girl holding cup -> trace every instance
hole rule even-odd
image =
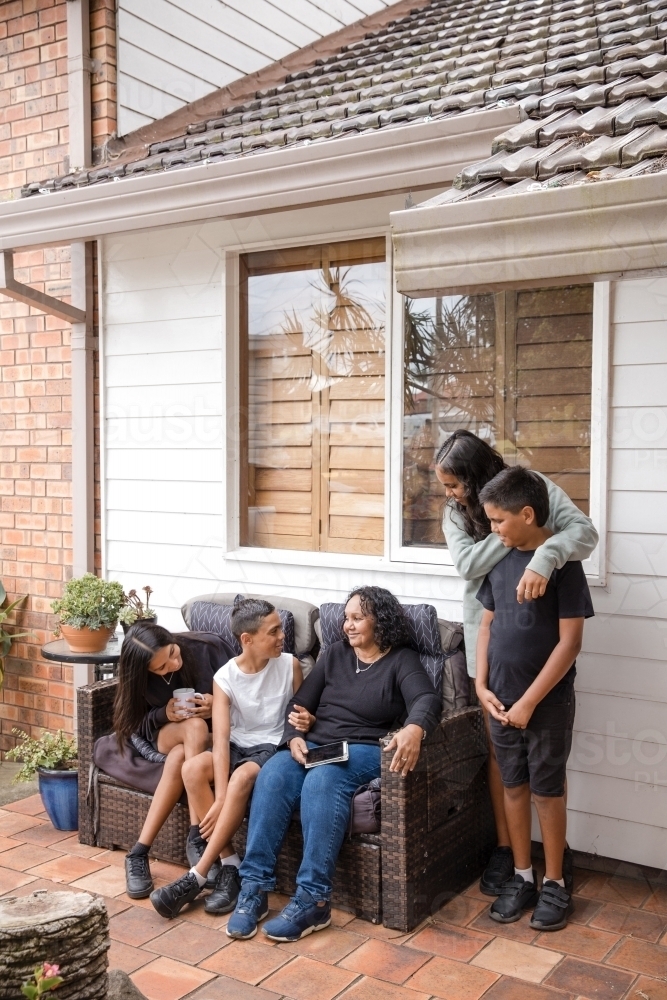
[[[191,633],[174,635],[160,625],[137,622],[128,632],[123,643],[118,668],[118,685],[114,709],[114,730],[121,750],[135,733],[146,740],[157,753],[166,755],[163,772],[137,842],[125,859],[127,893],[132,898],[144,898],[150,895],[153,885],[148,858],[150,847],[184,789],[181,771],[184,762],[208,749],[213,699],[213,675],[232,656],[232,652],[222,639],[210,633]],[[191,825],[185,852],[198,861],[206,846],[199,832],[196,818],[191,811]]]

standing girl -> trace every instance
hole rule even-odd
[[[490,525],[479,499],[479,493],[485,485],[507,466],[498,452],[471,432],[463,429],[454,432],[444,443],[436,456],[435,473],[447,496],[443,522],[443,529],[455,568],[465,582],[463,600],[465,645],[469,676],[476,676],[475,657],[478,631],[484,609],[476,597],[486,575],[508,553],[498,536],[491,533]],[[517,587],[517,602],[535,600],[543,596],[552,572],[571,560],[584,561],[598,544],[598,534],[590,519],[577,508],[564,491],[544,475],[549,494],[549,517],[545,527],[555,533],[537,548]],[[498,895],[503,881],[514,876],[514,864],[504,808],[504,791],[493,747],[489,742],[489,784],[499,842],[480,880],[480,890],[488,895]],[[571,854],[567,848],[564,864],[565,879],[571,881]]]

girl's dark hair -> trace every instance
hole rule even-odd
[[[389,591],[383,588],[375,586],[362,586],[351,591],[346,600],[346,605],[352,597],[358,596],[363,614],[375,619],[374,638],[380,650],[384,651],[390,648],[405,646],[410,641],[406,616],[396,597]],[[344,641],[349,642],[345,635]]]
[[[483,507],[479,500],[479,494],[485,485],[507,466],[499,453],[487,443],[468,430],[461,429],[456,431],[447,439],[438,452],[435,462],[436,467],[454,476],[464,486],[467,505],[462,505],[452,498],[447,501],[447,505],[455,509],[462,518],[465,531],[476,541],[486,538],[490,533],[490,524]]]
[[[113,727],[120,747],[139,729],[146,711],[145,698],[147,687],[149,664],[157,651],[172,644],[179,645],[183,665],[180,672],[181,687],[193,687],[195,672],[191,654],[185,644],[180,644],[168,630],[156,624],[148,624],[138,621],[129,629],[122,645],[118,667],[118,684],[114,705]]]
[[[243,633],[256,634],[263,619],[275,611],[275,607],[270,602],[260,599],[237,596],[234,601],[234,608],[231,615],[230,623],[232,632],[238,640]]]
[[[491,503],[503,510],[516,514],[527,506],[534,510],[537,526],[541,527],[547,522],[549,515],[549,498],[547,485],[544,480],[536,473],[522,467],[518,466],[502,471],[480,491],[480,503]]]

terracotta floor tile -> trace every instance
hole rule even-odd
[[[503,976],[498,980],[484,996],[484,1000],[575,1000],[571,993],[566,994],[541,985],[529,983]]]
[[[33,795],[11,803],[5,804],[2,808],[8,811],[30,816],[34,816],[43,812],[44,806],[40,794],[38,793]]]
[[[606,965],[598,965],[568,956],[560,964],[545,980],[545,985],[571,992],[576,996],[583,996],[592,1000],[614,1000],[624,996],[633,981],[634,975],[614,969]]]
[[[331,913],[332,926],[337,927],[345,927],[355,919],[354,913],[348,912],[332,906]]]
[[[13,849],[25,842],[25,837],[18,835],[14,838],[0,836],[0,853]]]
[[[129,909],[130,903],[121,902],[114,898],[110,898],[103,895],[101,897],[105,904],[109,918],[119,913]],[[68,890],[72,888],[71,884],[68,889]]]
[[[502,924],[490,918],[488,905],[481,914],[470,925],[471,929],[477,930],[526,944],[532,943],[539,933],[530,927],[528,919],[524,919],[508,924]]]
[[[164,861],[153,859],[151,862],[151,869],[155,877],[165,878],[169,883],[182,876],[187,870],[186,866],[177,865]],[[115,854],[120,852],[111,852]],[[123,859],[123,868],[124,866],[124,857]]]
[[[432,957],[410,948],[376,940],[369,940],[339,963],[341,967],[375,979],[383,980],[396,984],[402,984]]]
[[[69,883],[100,870],[105,866],[92,860],[70,855],[62,855],[62,856],[32,868],[30,874],[49,879],[55,882]]]
[[[125,872],[116,868],[109,866],[75,881],[72,885],[78,888],[108,897],[115,897],[125,893]]]
[[[641,976],[633,986],[628,996],[628,1000],[643,1000],[648,997],[652,1000],[667,1000],[667,983],[663,981]]]
[[[643,905],[643,909],[651,912],[655,912],[663,914],[667,916],[667,887],[663,886],[658,886],[652,893]],[[0,832],[3,832],[1,828]]]
[[[29,875],[13,870],[0,867],[0,895],[6,894],[20,887],[35,881],[34,876]]]
[[[224,976],[218,976],[189,996],[187,1000],[280,1000],[279,994],[267,991],[261,987],[252,986]]]
[[[478,931],[445,924],[438,924],[424,929],[408,941],[409,947],[466,963],[490,941],[491,937]]]
[[[92,858],[99,853],[99,848],[80,843],[78,839],[78,833],[73,836],[69,836],[64,840],[58,842],[58,849],[66,853],[88,858]],[[24,837],[23,833],[20,837]]]
[[[167,921],[158,915],[153,908],[148,913],[144,908],[136,906],[131,907],[115,916],[109,922],[110,935],[112,939],[135,946],[141,946],[174,926],[171,921]],[[178,917],[177,925],[181,924]]]
[[[278,947],[292,954],[306,955],[320,961],[332,964],[338,963],[352,952],[364,945],[369,940],[358,934],[351,933],[345,930],[331,926],[323,932],[314,933],[297,942],[280,944]],[[343,967],[349,968],[343,962]]]
[[[42,821],[34,817],[4,811],[0,808],[0,835],[9,836],[19,833],[25,830],[43,825]]]
[[[50,881],[36,878],[32,876],[28,876],[24,878],[24,884],[7,891],[6,895],[25,896],[37,891],[63,891],[63,886]],[[20,873],[11,872],[11,874],[20,877]],[[2,889],[0,887],[0,894]]]
[[[496,938],[472,960],[472,964],[495,972],[534,983],[540,983],[561,959],[561,954],[542,948],[513,941]]]
[[[569,922],[583,925],[590,923],[593,917],[602,909],[605,904],[597,900],[587,898],[573,894],[574,911],[569,918]]]
[[[117,941],[111,941],[111,944],[108,955],[109,963],[109,969],[120,969],[129,974],[154,960],[154,956],[145,951]]]
[[[302,956],[298,956],[286,966],[269,977],[262,985],[266,988],[295,1000],[330,1000],[355,980],[356,975],[340,968],[324,964]]]
[[[277,948],[266,945],[260,941],[231,941],[227,938],[227,944],[224,948],[221,941],[221,950],[210,956],[200,964],[203,969],[237,979],[252,985],[257,985],[285,964],[293,960],[292,956]]]
[[[3,867],[11,868],[18,871],[25,871],[36,866],[55,860],[63,856],[62,852],[55,851],[51,849],[29,844],[23,844],[2,853],[0,860]]]
[[[183,920],[202,926],[223,932],[231,915],[232,914],[216,915],[207,913],[204,908],[205,897],[200,897],[183,909],[180,915]]]
[[[667,919],[659,914],[650,912],[643,909],[634,909],[616,904],[605,904],[593,917],[590,922],[590,926],[627,935],[656,943],[664,931],[667,924]]]
[[[667,947],[634,938],[626,938],[606,961],[607,964],[657,978],[667,978]]]
[[[411,936],[402,931],[386,927],[381,924],[375,924],[357,918],[345,926],[345,930],[376,939],[390,941],[397,943],[402,943]]]
[[[71,833],[67,831],[61,831],[57,830],[49,823],[29,828],[16,835],[17,842],[32,844],[44,847],[49,847],[56,844],[59,852],[64,853],[64,849],[60,846],[63,841],[71,837]]]
[[[288,904],[290,897],[284,894],[273,892],[268,892],[268,900],[270,909],[279,912]]]
[[[131,975],[132,981],[148,1000],[177,1000],[201,986],[212,978],[212,974],[200,969],[164,957],[160,957]]]
[[[219,931],[206,929],[193,923],[188,923],[183,922],[150,941],[144,946],[146,950],[157,954],[164,955],[189,964],[197,965],[219,950],[229,939]]]
[[[353,985],[340,996],[339,1000],[428,1000],[429,994],[391,984],[367,977],[364,977]]]
[[[464,926],[470,924],[473,919],[489,907],[487,902],[464,895],[457,895],[434,915],[434,921]]]
[[[635,907],[639,907],[648,900],[651,894],[651,886],[644,880],[610,876],[603,873],[592,873],[587,881],[577,890],[577,894],[583,897]]]
[[[560,931],[541,933],[535,942],[536,945],[595,961],[602,961],[604,957],[620,939],[619,935],[602,930],[574,924],[570,924]]]
[[[411,989],[419,990],[445,1000],[478,1000],[499,977],[492,972],[443,958],[436,957],[423,966],[405,985]]]
[[[465,891],[465,895],[485,902],[490,905],[493,899],[480,891],[479,886],[479,881],[477,881]]]
[[[125,863],[126,852],[122,851],[106,850],[100,851],[99,847],[93,856],[93,859],[106,866],[112,866],[124,869]],[[154,861],[151,860],[151,872],[153,868]]]

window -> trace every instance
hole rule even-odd
[[[440,523],[445,494],[434,475],[433,466],[437,449],[455,428],[465,427],[492,443],[510,465],[519,463],[546,473],[588,514],[590,490],[591,368],[593,285],[490,294],[450,296],[419,300],[404,299],[403,498],[403,546],[445,546]]]
[[[385,372],[385,242],[383,238],[245,255],[241,260],[241,405],[242,415],[241,542],[250,546],[337,552],[382,554],[384,533]]]

